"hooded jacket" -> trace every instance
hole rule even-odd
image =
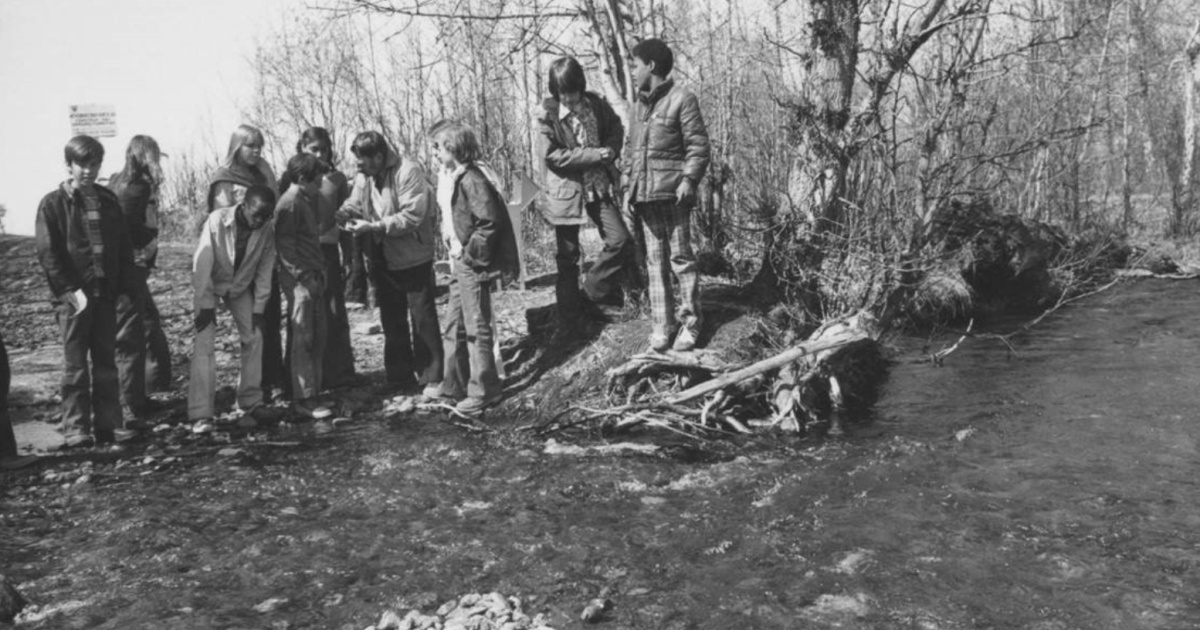
[[[601,158],[601,150],[608,147],[619,157],[624,141],[624,127],[618,115],[604,98],[590,91],[584,91],[583,100],[596,117],[600,147],[580,147],[571,126],[559,117],[560,102],[550,97],[543,102],[543,117],[538,121],[540,132],[547,144],[545,152],[547,202],[545,206],[545,218],[550,224],[561,225],[581,224],[587,221],[583,188],[583,174],[586,170],[599,167],[607,171],[616,192],[620,187],[620,173],[614,162],[605,163]]]
[[[626,195],[629,201],[635,203],[674,200],[680,183],[687,177],[697,188],[709,165],[710,151],[708,134],[696,96],[689,91],[675,86],[673,80],[667,80],[649,93],[640,95],[632,113],[629,147],[624,164]]]
[[[385,231],[369,233],[373,242],[381,245],[388,270],[401,270],[432,261],[435,253],[434,223],[436,215],[434,195],[426,175],[413,159],[402,159],[388,146],[384,168],[377,176],[368,176],[362,173],[357,174],[349,197],[340,209],[350,216],[370,221],[382,221]],[[377,208],[373,200],[376,179],[383,185],[378,194],[379,203]]]

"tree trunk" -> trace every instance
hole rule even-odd
[[[1200,178],[1197,173],[1197,136],[1200,131],[1197,118],[1200,117],[1200,20],[1198,20],[1185,48],[1188,63],[1185,81],[1185,93],[1184,152],[1181,178],[1181,195],[1176,207],[1175,226],[1176,232],[1180,233],[1184,227],[1196,214],[1195,205],[1200,196]]]
[[[858,39],[860,26],[857,0],[808,0],[807,5],[811,56],[803,68],[801,93],[794,123],[797,134],[797,152],[788,186],[792,204],[806,215],[818,233],[840,231],[844,219],[841,199],[845,186],[849,160],[846,152],[847,140],[844,135],[850,116],[851,99],[857,66]]]

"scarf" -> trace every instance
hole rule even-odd
[[[216,184],[225,181],[247,188],[256,185],[265,185],[273,188],[274,183],[261,168],[249,168],[240,164],[235,164],[230,166],[220,166],[213,174],[209,188],[208,199],[208,211],[213,212],[215,200],[214,196]]]
[[[64,190],[70,195],[78,194],[82,202],[90,248],[94,267],[93,272],[96,279],[101,280],[105,277],[104,268],[104,241],[101,226],[100,199],[95,187],[75,188],[68,182],[64,184]]]

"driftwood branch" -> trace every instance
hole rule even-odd
[[[671,404],[678,404],[686,402],[760,374],[780,368],[805,356],[834,349],[862,338],[860,334],[849,333],[844,336],[813,342],[804,342],[797,346],[774,356],[733,372],[727,373],[669,397],[665,400]]]

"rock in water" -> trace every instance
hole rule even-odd
[[[10,580],[2,574],[0,574],[0,622],[11,623],[16,616],[28,603]]]

